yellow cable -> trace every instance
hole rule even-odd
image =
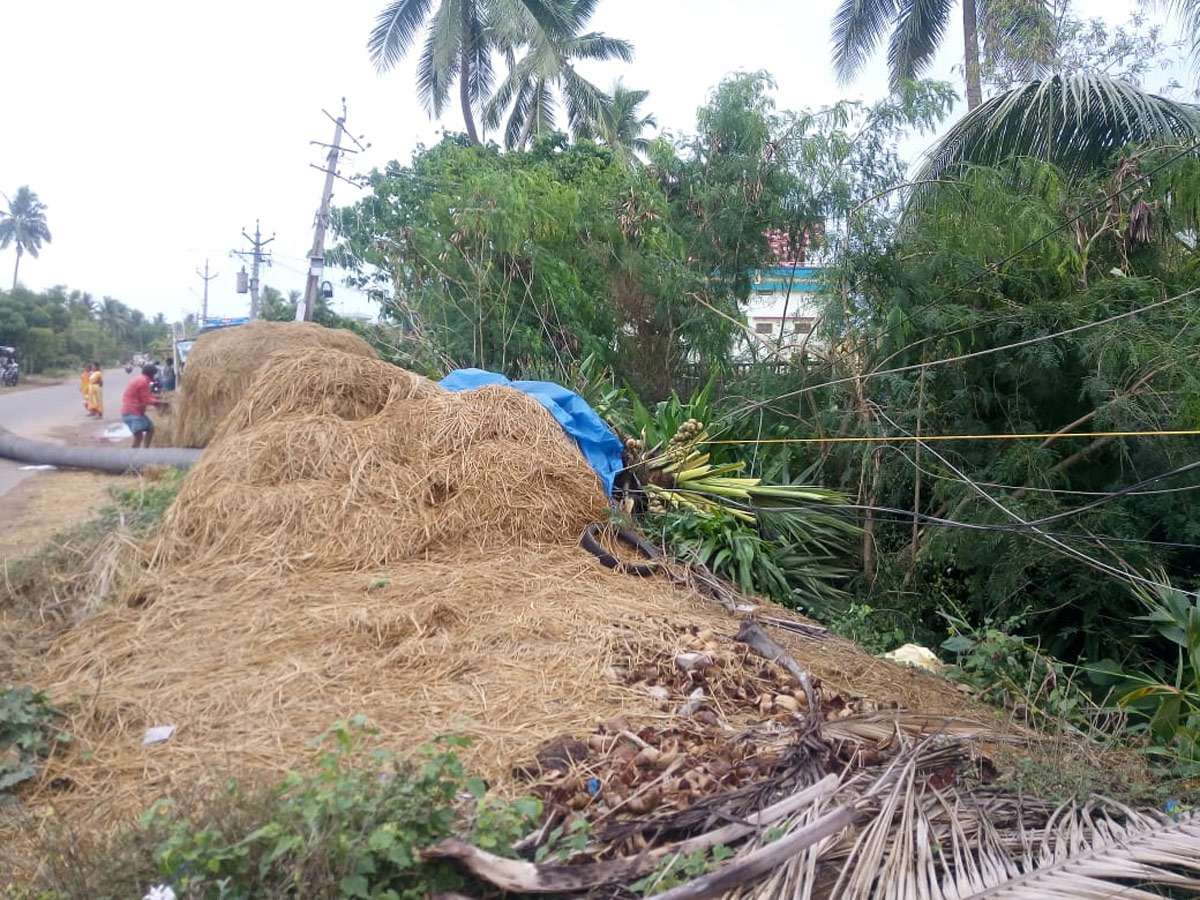
[[[1200,429],[1188,430],[1134,431],[1077,432],[1033,434],[938,435],[915,435],[803,438],[786,438],[751,440],[707,440],[698,443],[731,445],[752,444],[789,444],[876,442],[931,442],[981,440],[1007,440],[1121,437],[1176,436],[1200,436]]]

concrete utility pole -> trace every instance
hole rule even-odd
[[[313,141],[314,145],[329,148],[325,167],[312,166],[326,175],[320,204],[316,219],[313,244],[310,253],[310,267],[302,303],[297,305],[296,321],[312,321],[317,295],[320,288],[324,265],[324,245],[326,232],[329,224],[329,216],[334,180],[338,176],[337,165],[342,153],[353,153],[357,151],[340,147],[345,131],[346,114],[345,101],[343,97],[342,115],[336,119],[325,110],[325,115],[333,121],[335,126],[333,142],[329,144]],[[361,149],[365,148],[351,135],[347,135]]]
[[[206,259],[203,275],[197,268],[196,273],[204,282],[202,306],[202,321],[207,318],[208,306],[208,282],[216,278],[219,273],[213,273],[210,277],[209,272],[209,260]]]
[[[252,268],[249,283],[249,291],[251,296],[250,315],[251,320],[258,318],[259,313],[259,268],[261,263],[271,266],[270,253],[263,253],[263,248],[275,239],[274,235],[264,241],[261,237],[259,222],[256,219],[256,228],[253,239],[243,228],[243,237],[252,244],[253,251],[242,251],[236,250],[232,252],[244,259],[250,256]]]

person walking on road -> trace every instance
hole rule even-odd
[[[88,414],[98,419],[103,419],[103,373],[99,362],[92,362],[88,384],[87,401]]]
[[[160,374],[161,389],[164,394],[176,390],[176,373],[172,357],[166,357],[165,365]]]
[[[80,384],[82,398],[85,410],[90,416],[89,390],[92,366],[89,362],[86,366],[82,374]]]
[[[122,419],[133,434],[133,448],[150,447],[154,433],[154,424],[146,415],[146,411],[149,406],[159,407],[163,405],[162,401],[154,397],[150,386],[156,371],[154,366],[148,364],[142,367],[140,374],[131,379],[123,393],[121,411]]]

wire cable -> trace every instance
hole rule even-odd
[[[845,376],[816,385],[803,387],[779,394],[767,400],[757,401],[731,411],[714,421],[714,425],[734,417],[781,400],[811,392],[823,388],[879,376],[899,374],[912,371],[928,369],[1024,347],[1109,324],[1162,307],[1200,292],[1200,286],[1151,304],[1091,322],[1032,338],[941,359],[870,372],[860,375]]]
[[[1011,519],[1028,528],[1034,534],[1062,550],[1062,551],[1096,569],[1126,582],[1137,583],[1148,587],[1173,589],[1172,586],[1153,581],[1135,572],[1122,569],[1099,560],[1032,525],[980,487],[935,449],[927,444],[921,443],[924,448],[969,487]],[[877,408],[876,411],[896,429],[903,431],[897,423]],[[1189,596],[1200,597],[1196,592],[1175,589]]]

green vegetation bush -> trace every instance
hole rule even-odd
[[[156,345],[166,345],[170,339],[170,327],[161,313],[151,318],[111,297],[97,300],[85,292],[58,287],[36,293],[19,286],[10,291],[0,291],[0,344],[17,347],[22,370],[32,375],[55,369],[77,371],[85,364],[94,361],[110,364]]]
[[[40,887],[67,896],[106,898],[141,896],[150,886],[169,885],[178,898],[347,897],[386,900],[419,900],[437,892],[467,888],[468,878],[446,863],[424,861],[420,851],[454,833],[491,852],[511,856],[511,846],[535,828],[543,813],[541,801],[523,797],[508,803],[488,796],[485,782],[468,776],[454,751],[469,745],[464,737],[445,737],[405,761],[380,746],[379,735],[360,718],[334,724],[312,744],[319,751],[310,770],[289,773],[275,786],[229,780],[214,794],[192,798],[180,797],[157,802],[115,845],[82,851],[64,838],[46,854],[48,882]]]
[[[47,695],[27,687],[9,687],[0,691],[0,804],[14,802],[19,786],[35,777],[41,764],[57,746],[70,742],[73,736],[60,728],[62,713],[51,704]]]

